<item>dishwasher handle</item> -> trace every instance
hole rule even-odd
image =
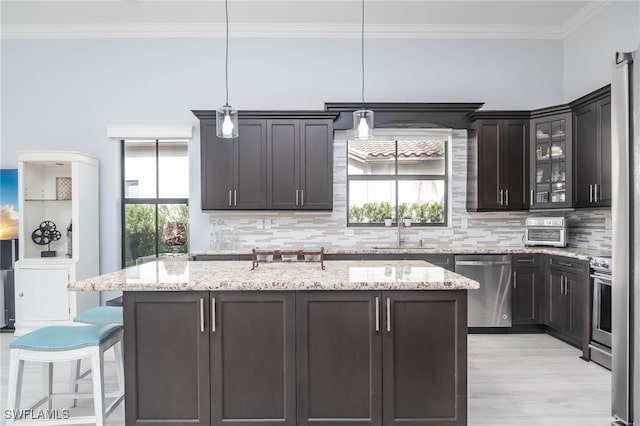
[[[455,264],[457,266],[484,266],[505,265],[511,265],[511,261],[456,261]]]

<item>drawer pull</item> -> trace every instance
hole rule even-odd
[[[559,261],[558,264],[558,265],[571,268],[572,266],[573,268],[573,265],[569,263]]]

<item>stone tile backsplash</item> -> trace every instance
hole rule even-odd
[[[316,248],[324,245],[326,250],[345,248],[369,248],[373,246],[390,246],[396,243],[396,228],[347,228],[346,183],[346,140],[337,138],[334,142],[334,207],[332,212],[210,212],[210,250],[248,251],[252,248]],[[606,252],[611,250],[610,209],[581,209],[573,211],[535,213],[531,212],[507,212],[471,213],[466,211],[466,173],[467,155],[466,144],[467,136],[464,130],[454,130],[452,134],[451,165],[451,210],[448,227],[427,228],[417,227],[403,229],[406,245],[417,245],[421,238],[425,246],[450,246],[464,248],[487,247],[523,247],[524,221],[527,216],[567,216],[569,246]],[[257,229],[256,223],[258,219],[271,221],[271,229]]]

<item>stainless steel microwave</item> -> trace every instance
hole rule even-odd
[[[526,219],[526,227],[524,239],[525,246],[543,246],[566,247],[567,239],[566,219],[563,217],[533,217]]]

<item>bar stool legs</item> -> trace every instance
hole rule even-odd
[[[79,327],[69,326],[67,331],[61,325],[42,329],[42,339],[33,336],[22,341],[18,339],[12,343],[10,355],[9,383],[7,409],[12,411],[6,424],[13,425],[24,423],[51,426],[92,423],[98,426],[104,426],[106,419],[124,399],[124,373],[122,367],[121,348],[122,326],[91,326]],[[82,358],[91,358],[92,393],[79,393],[76,379],[70,392],[58,393],[53,391],[53,366],[54,362],[72,361],[72,366],[77,366]],[[42,397],[27,407],[21,407],[21,396],[25,361],[42,362]],[[63,418],[51,415],[53,398],[74,399],[93,398],[94,416],[78,416]],[[118,381],[118,391],[105,393],[104,384],[104,352],[113,347],[116,353],[116,365]],[[49,410],[45,416],[34,418],[24,417],[31,415],[30,411],[37,409],[43,405]],[[67,339],[68,348],[63,344],[53,348],[51,342],[57,342],[56,338]],[[47,335],[47,328],[58,328]],[[48,340],[48,344],[41,345],[37,342]],[[106,404],[106,398],[113,398],[110,404]]]

